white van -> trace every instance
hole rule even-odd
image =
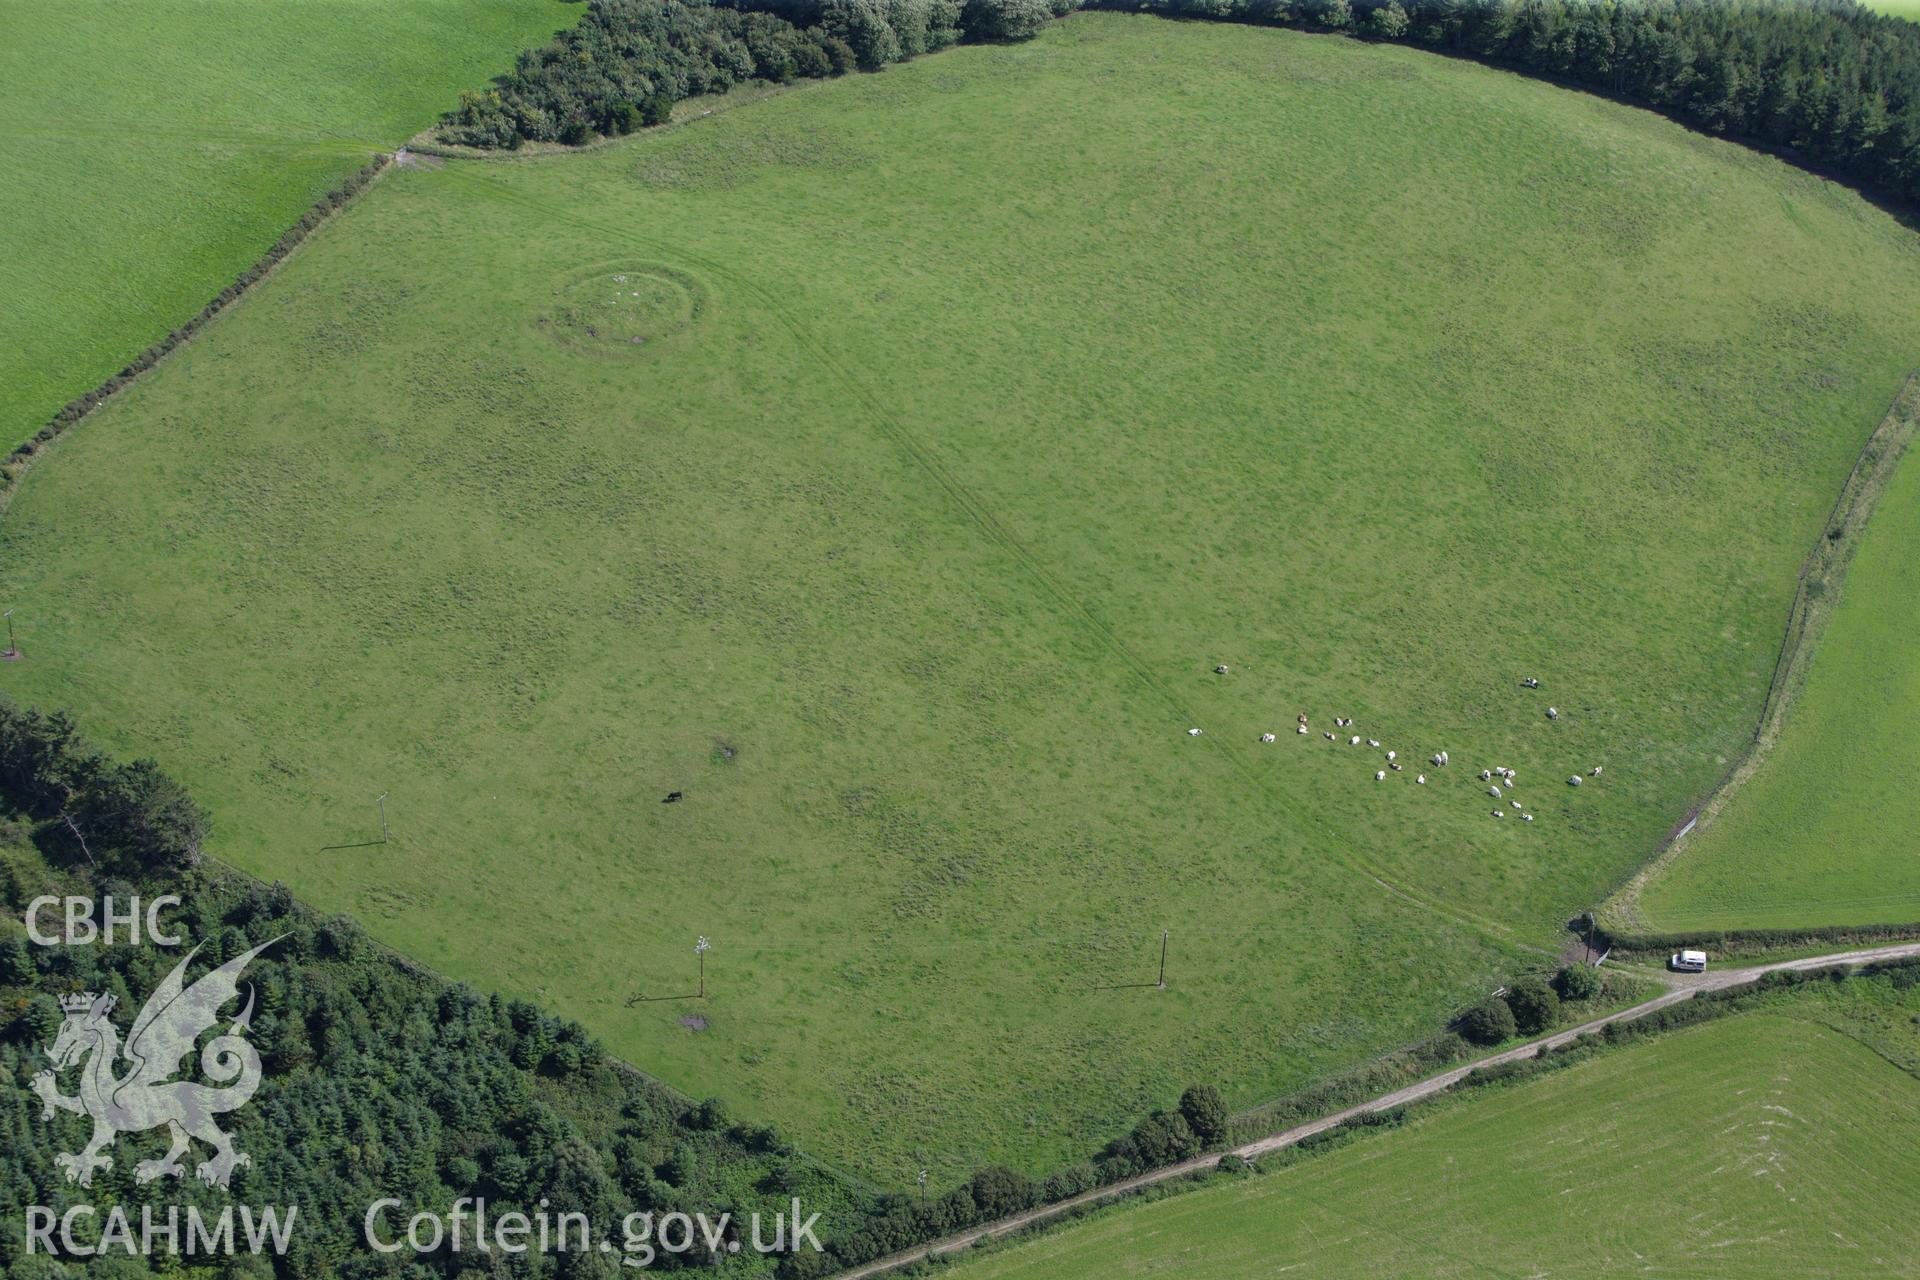
[[[1707,969],[1707,957],[1705,951],[1695,950],[1683,950],[1672,955],[1669,963],[1672,970],[1679,972],[1703,973]]]

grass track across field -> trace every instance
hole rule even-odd
[[[394,173],[188,348],[49,452],[0,523],[0,592],[17,601],[28,661],[0,670],[10,692],[77,710],[118,751],[152,751],[216,810],[219,853],[455,976],[544,1001],[678,1088],[723,1095],[824,1156],[884,1180],[950,1179],[991,1158],[1039,1171],[1086,1153],[1202,1078],[1249,1106],[1423,1036],[1557,941],[1560,923],[1647,852],[1752,731],[1799,560],[1912,354],[1903,317],[1920,305],[1920,254],[1908,232],[1840,187],[1645,114],[1479,67],[1297,33],[1086,14],[1023,46],[979,47],[795,91],[592,153]],[[1317,736],[1340,713],[1412,762],[1445,746],[1457,764],[1419,788],[1372,753]],[[1493,821],[1474,769],[1509,764],[1538,822]],[[694,936],[712,937],[703,1032],[670,997],[692,987]],[[1174,937],[1167,992],[1151,991],[1161,929]],[[1575,792],[1564,776],[1604,761],[1607,776]],[[384,791],[395,839],[370,846]]]

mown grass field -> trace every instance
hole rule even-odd
[[[1920,583],[1914,548],[1920,545],[1920,466],[1909,451],[1876,506],[1802,690],[1769,757],[1714,821],[1702,827],[1640,893],[1639,906],[1648,926],[1661,930],[1901,922],[1920,919],[1920,871],[1915,832],[1920,830],[1920,660],[1912,643]]]
[[[573,19],[576,11],[554,0],[307,0],[301,3],[259,3],[246,0],[106,0],[69,7],[0,0],[0,297],[0,435],[7,449],[39,428],[63,403],[101,381],[192,314],[258,258],[311,203],[381,149],[391,149],[451,105],[459,90],[479,84]]]
[[[1149,1204],[1118,1209],[950,1269],[965,1280],[1065,1280],[1175,1274],[1195,1280],[1228,1280],[1296,1273],[1322,1277],[1580,1276],[1642,1274],[1666,1277],[1894,1277],[1920,1274],[1911,1225],[1920,1209],[1920,1082],[1854,1039],[1797,1017],[1749,1012],[1660,1038],[1519,1085],[1444,1103],[1400,1129],[1282,1169]],[[1915,1006],[1894,1001],[1911,1023]]]
[[[1920,256],[1910,232],[1839,187],[1644,114],[1484,69],[1338,39],[1108,15],[1075,17],[1024,47],[978,47],[777,96],[619,147],[392,174],[227,318],[38,463],[0,526],[0,580],[29,658],[0,672],[17,697],[75,708],[115,749],[153,752],[216,810],[216,851],[451,974],[548,1003],[681,1088],[722,1094],[819,1154],[898,1185],[924,1166],[944,1181],[989,1158],[1040,1170],[1083,1155],[1198,1079],[1247,1106],[1417,1037],[1507,977],[1653,846],[1751,731],[1800,561],[1862,442],[1911,363]],[[1510,765],[1535,822],[1496,820],[1476,770]],[[1407,762],[1447,748],[1452,769],[1373,778],[1391,747]],[[711,937],[705,1004],[657,999],[691,991],[696,934]],[[1169,990],[1151,991],[1161,929],[1173,933]],[[1382,749],[1326,742],[1335,714]]]

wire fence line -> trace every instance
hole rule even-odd
[[[1879,424],[1864,443],[1812,547],[1799,570],[1778,656],[1752,737],[1744,751],[1637,869],[1607,895],[1600,911],[1623,935],[1646,926],[1637,907],[1644,886],[1677,856],[1685,838],[1713,820],[1765,762],[1804,684],[1820,639],[1839,598],[1860,538],[1887,484],[1920,425],[1920,371],[1909,372]]]

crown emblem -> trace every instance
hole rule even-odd
[[[97,998],[96,994],[91,992],[81,992],[60,997],[60,1003],[63,1010],[68,1013],[84,1013],[90,1010]]]

